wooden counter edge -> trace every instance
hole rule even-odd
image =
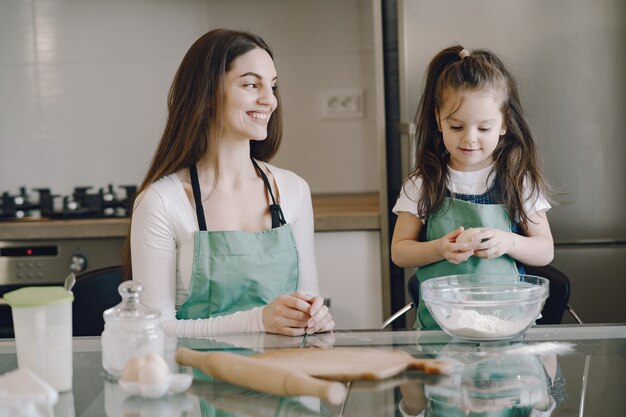
[[[361,193],[357,194],[316,194],[312,196],[314,213],[315,232],[347,231],[368,230],[380,230],[381,219],[378,197],[378,193]],[[117,218],[115,219],[84,219],[62,220],[20,221],[0,222],[0,240],[29,240],[62,239],[107,238],[122,238],[127,235],[130,223],[128,218]]]

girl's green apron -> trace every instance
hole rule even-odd
[[[297,249],[290,225],[286,223],[281,208],[276,202],[268,178],[253,158],[252,163],[260,174],[271,198],[270,212],[272,220],[272,230],[259,232],[225,231],[207,231],[196,165],[189,168],[199,230],[194,233],[194,253],[191,282],[188,297],[178,309],[176,315],[177,319],[199,319],[225,315],[266,305],[279,295],[293,292],[297,289],[299,274]],[[212,405],[201,399],[200,404],[202,416],[230,416],[234,414],[215,409]],[[194,369],[194,379],[207,380],[212,379]]]
[[[177,310],[176,317],[180,319],[191,319],[206,318],[225,315],[266,305],[279,295],[293,292],[297,289],[299,274],[297,249],[290,225],[286,223],[280,207],[276,202],[267,177],[253,158],[253,164],[262,177],[272,201],[270,208],[273,229],[260,232],[226,231],[207,231],[196,165],[190,167],[190,174],[199,227],[199,231],[194,233],[194,254],[191,283],[188,297]]]
[[[466,228],[483,227],[495,228],[511,232],[511,220],[504,206],[500,204],[480,204],[453,198],[446,196],[441,208],[436,212],[428,217],[426,228],[426,241],[436,240],[461,226]],[[445,259],[416,269],[416,275],[420,283],[435,277],[458,274],[481,273],[506,273],[517,274],[518,270],[514,259],[506,255],[491,259],[484,259],[473,255],[465,262],[458,264],[452,264]],[[439,327],[424,304],[420,292],[415,328],[430,329],[439,329]]]

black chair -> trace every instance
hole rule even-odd
[[[419,299],[419,288],[420,284],[415,274],[413,274],[409,279],[407,283],[408,292],[411,302],[409,303],[399,310],[386,320],[384,322],[380,328],[384,329],[392,323],[399,317],[403,315],[413,308],[417,310]]]
[[[542,316],[536,323],[541,325],[550,324],[560,324],[564,315],[567,310],[579,324],[583,322],[568,303],[571,290],[570,281],[566,274],[554,267],[550,265],[540,267],[524,265],[526,275],[534,275],[543,277],[549,280],[550,288],[550,292],[542,311]],[[399,310],[395,313],[381,325],[381,329],[385,328],[398,318],[413,308],[417,309],[419,298],[419,281],[414,273],[407,283],[408,291],[411,302]]]
[[[524,265],[525,274],[540,276],[549,280],[549,296],[544,305],[541,318],[537,320],[537,324],[560,324],[565,313],[565,311],[569,311],[570,313],[578,323],[583,323],[578,314],[570,307],[569,302],[571,288],[569,278],[565,273],[550,265],[538,267],[539,266],[530,266]]]
[[[73,332],[73,336],[100,336],[104,328],[103,312],[107,309],[121,303],[121,297],[118,292],[118,287],[125,277],[121,266],[113,266],[90,271],[77,275],[75,284],[72,290],[74,296],[74,300],[72,308]]]

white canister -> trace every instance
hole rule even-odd
[[[122,298],[122,303],[107,310],[103,314],[105,325],[101,338],[102,348],[102,361],[104,369],[112,376],[118,378],[124,365],[129,358],[136,356],[144,356],[150,353],[156,353],[164,357],[164,334],[159,325],[160,317],[160,312],[143,305],[140,301],[140,295],[144,288],[138,281],[125,281],[119,285],[118,290]]]
[[[4,298],[12,309],[18,367],[27,368],[49,383],[59,392],[72,390],[73,368],[72,337],[72,308],[73,294],[62,287],[50,286],[40,287],[26,287],[4,294]]]

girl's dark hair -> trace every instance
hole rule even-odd
[[[239,57],[256,48],[264,49],[273,59],[272,51],[262,38],[252,33],[222,29],[216,29],[208,32],[196,40],[184,57],[174,77],[168,96],[168,116],[162,137],[144,179],[137,192],[139,194],[160,178],[193,165],[202,157],[208,155],[214,163],[219,176],[218,156],[219,144],[217,140],[223,132],[225,93],[224,81],[226,73],[231,69],[234,61]],[[282,109],[277,86],[274,91],[277,101],[277,106],[269,120],[267,138],[262,141],[250,141],[250,155],[259,160],[268,161],[278,153],[282,137]],[[131,275],[130,236],[127,236],[122,255],[127,277]]]
[[[446,190],[449,155],[444,145],[442,133],[438,129],[436,113],[442,106],[442,93],[448,88],[458,91],[465,90],[473,91],[492,88],[501,93],[503,98],[501,108],[507,133],[502,136],[493,154],[495,179],[492,191],[495,199],[506,207],[510,217],[519,221],[525,226],[529,220],[524,209],[525,192],[532,198],[537,198],[540,193],[547,194],[548,187],[541,173],[537,149],[522,109],[516,82],[499,58],[489,50],[483,49],[475,50],[461,59],[460,53],[464,48],[460,46],[452,46],[443,50],[432,59],[428,66],[423,91],[415,118],[416,164],[414,169],[409,175],[409,179],[421,178],[423,190],[421,197],[416,203],[419,217],[425,218],[439,209],[442,205],[446,194]]]

